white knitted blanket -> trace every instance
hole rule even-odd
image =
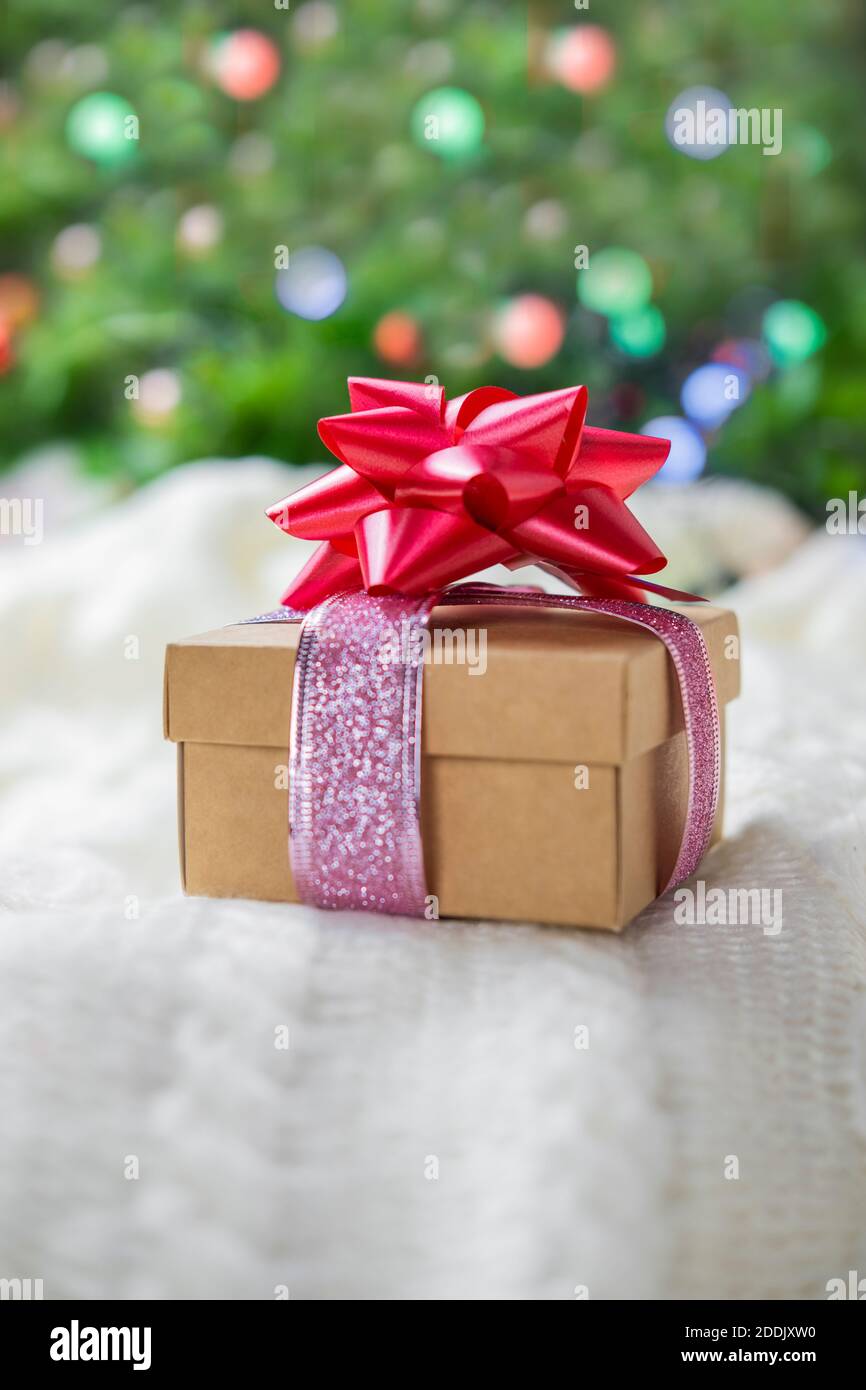
[[[275,464],[256,462],[184,468],[120,505],[72,520],[47,504],[41,546],[4,537],[0,557],[0,791],[0,1116],[0,1278],[43,1278],[45,1297],[418,1298],[826,1297],[826,1281],[866,1267],[866,546],[820,532],[781,568],[727,596],[742,617],[744,692],[730,719],[728,836],[700,871],[710,886],[782,889],[783,927],[675,925],[671,900],[656,903],[622,936],[528,926],[384,921],[275,905],[183,899],[177,887],[174,749],[161,741],[161,670],[165,641],[258,612],[274,603],[301,550],[264,523],[261,509],[300,480]]]

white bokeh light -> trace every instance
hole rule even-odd
[[[681,91],[671,103],[665,116],[665,130],[668,141],[675,150],[692,158],[705,161],[717,158],[729,148],[727,133],[722,141],[706,140],[708,118],[715,112],[725,112],[725,118],[732,107],[730,99],[723,91],[707,86],[697,86]],[[691,131],[691,138],[683,140],[683,135]]]

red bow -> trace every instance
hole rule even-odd
[[[306,610],[337,591],[365,589],[372,594],[401,593],[421,596],[499,562],[514,568],[536,562],[589,595],[642,600],[645,588],[669,597],[692,598],[636,577],[663,569],[666,559],[623,501],[662,466],[671,446],[666,440],[583,426],[588,394],[583,385],[522,398],[500,387],[483,387],[449,402],[440,386],[365,378],[349,378],[351,413],[320,420],[319,436],[342,465],[268,509],[267,516],[294,537],[324,541],[280,600],[284,605]]]

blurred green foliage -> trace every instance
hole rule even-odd
[[[7,0],[0,219],[0,271],[24,275],[38,287],[39,309],[14,335],[11,361],[0,385],[0,427],[4,462],[49,439],[77,442],[87,467],[135,483],[189,458],[264,453],[299,462],[323,457],[314,422],[346,407],[346,375],[438,376],[450,396],[491,380],[524,392],[586,381],[592,422],[635,430],[650,416],[678,412],[681,381],[723,337],[760,334],[760,308],[773,297],[801,299],[819,312],[829,331],[823,351],[804,365],[773,374],[710,440],[710,469],[770,482],[819,515],[827,497],[864,484],[862,437],[866,319],[864,231],[863,11],[853,0],[733,0],[721,7],[657,0],[593,1],[588,12],[565,0],[527,7],[484,0],[359,0],[331,7],[339,22],[330,38],[327,10],[217,1],[119,6],[106,0]],[[576,305],[574,248],[631,247],[647,259],[668,332],[664,351],[646,362],[624,357],[611,345],[605,321]],[[665,139],[664,114],[679,90],[705,82],[726,91],[736,105],[783,108],[784,148],[776,159],[741,146],[706,164],[683,156]],[[617,74],[603,91],[586,99],[538,75],[530,58],[532,34],[588,20],[606,27],[618,46]],[[565,306],[569,323],[563,348],[541,369],[508,366],[490,347],[490,316],[505,297],[526,292],[545,294]],[[285,311],[274,296],[274,247],[328,246],[346,264],[350,293],[333,317],[310,323]],[[443,83],[464,88],[480,100],[486,124],[483,146],[469,161],[443,161],[411,139],[411,113],[420,96]],[[283,58],[279,81],[259,101],[235,102],[203,72],[203,59],[218,33],[246,25],[272,36]],[[124,96],[140,119],[134,157],[104,168],[70,148],[64,127],[71,107],[93,89]],[[123,393],[125,377],[159,367],[177,371],[183,399],[162,423],[143,422]],[[424,350],[408,370],[382,363],[372,346],[375,323],[394,308],[415,316]],[[59,274],[51,250],[59,231],[81,222],[99,229],[103,254],[85,274]],[[187,208],[212,204],[224,218],[223,236],[206,254],[191,255],[178,245],[178,222]],[[525,213],[544,199],[562,204],[562,226],[544,240],[530,232]],[[273,147],[270,167],[240,169],[239,139],[258,131]],[[270,147],[246,141],[248,167]]]

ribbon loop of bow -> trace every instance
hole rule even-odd
[[[499,562],[513,568],[537,563],[580,591],[594,596],[645,601],[645,589],[672,598],[695,598],[644,579],[666,565],[664,555],[625,505],[625,499],[662,467],[671,446],[667,440],[584,426],[588,392],[583,385],[522,398],[500,387],[482,387],[449,402],[440,386],[367,378],[349,378],[350,413],[320,420],[319,435],[341,465],[268,509],[267,515],[291,536],[323,542],[280,601],[297,609],[309,609],[337,591],[366,589],[370,594],[426,595]]]

